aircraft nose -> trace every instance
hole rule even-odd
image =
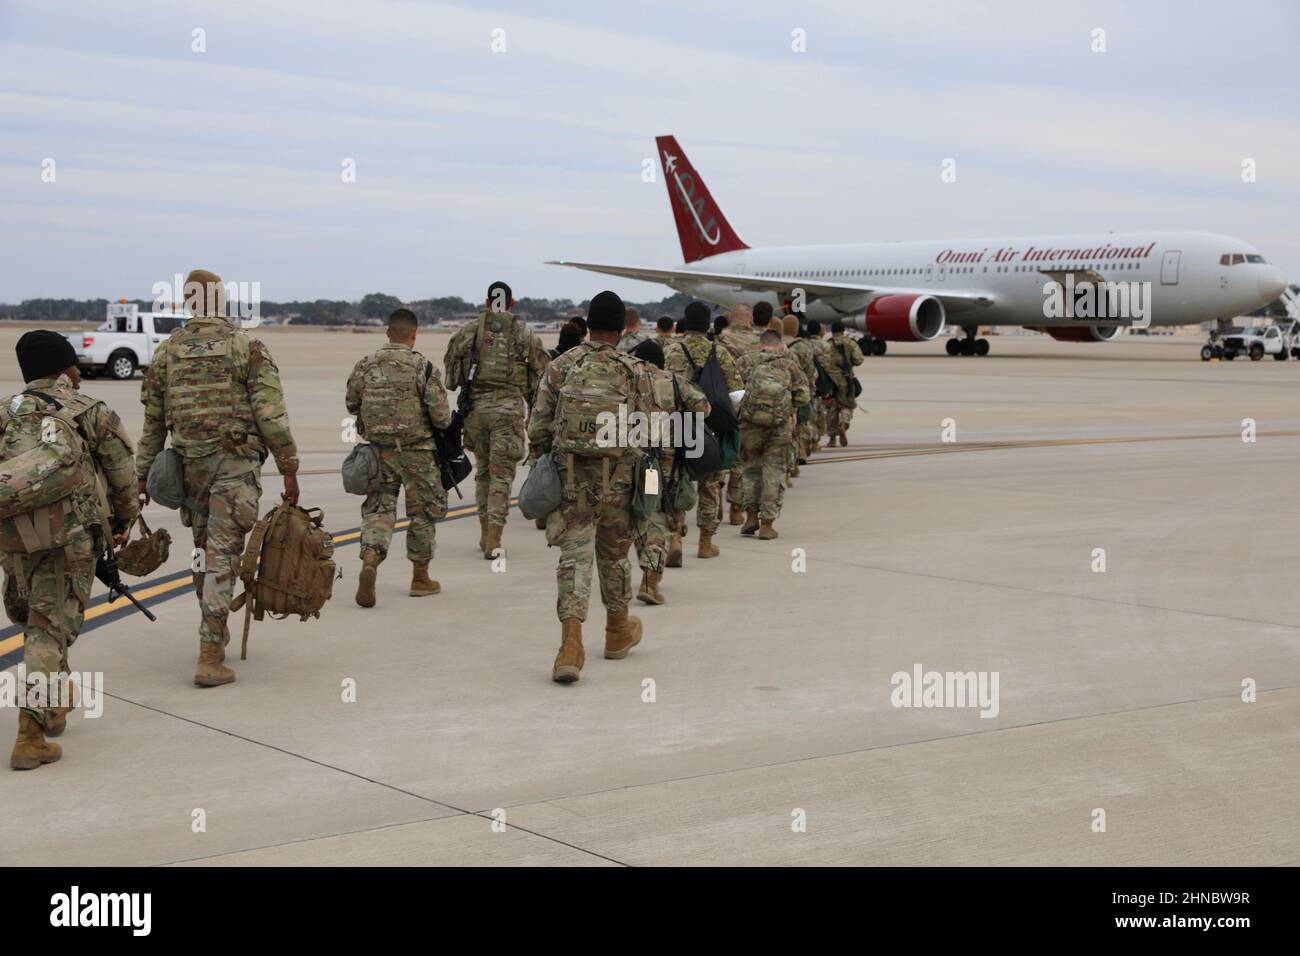
[[[1278,268],[1270,266],[1259,274],[1258,281],[1258,287],[1261,295],[1268,296],[1270,301],[1281,295],[1286,285],[1284,277]]]

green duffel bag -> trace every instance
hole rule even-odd
[[[170,509],[175,510],[183,506],[193,513],[206,516],[209,510],[186,496],[185,487],[183,458],[174,448],[168,447],[157,455],[151,465],[145,482],[150,500]]]
[[[529,472],[520,490],[519,505],[521,513],[529,520],[543,519],[560,507],[563,491],[563,485],[553,452],[540,455]]]
[[[367,496],[378,490],[381,483],[381,465],[378,449],[372,443],[357,443],[341,465],[342,482],[345,492],[356,495]]]

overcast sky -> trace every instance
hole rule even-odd
[[[519,294],[582,299],[607,286],[635,300],[658,298],[667,288],[541,265],[552,257],[659,266],[681,262],[664,183],[641,181],[655,134],[674,133],[742,238],[751,245],[968,237],[1121,229],[1189,228],[1225,232],[1255,245],[1295,281],[1300,277],[1300,68],[1296,55],[1300,6],[1292,2],[1027,3],[693,2],[666,0],[464,4],[346,0],[116,0],[0,0],[0,302],[40,296],[150,298],[153,284],[196,266],[260,285],[263,299],[348,298],[379,290],[410,299],[453,293],[477,301],[492,279],[505,278]],[[1258,181],[1242,183],[1242,161],[1255,160]],[[940,181],[946,158],[956,160],[957,182]],[[340,179],[345,158],[356,161],[356,182]],[[1092,52],[1097,28],[1105,30],[1105,53]],[[45,160],[54,159],[55,182],[41,180]],[[796,29],[806,37],[806,53],[791,50]],[[196,29],[204,31],[205,52],[192,52]]]

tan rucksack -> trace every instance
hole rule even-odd
[[[331,596],[337,567],[333,559],[333,538],[322,526],[324,517],[322,509],[304,509],[284,501],[258,521],[251,532],[239,571],[245,589],[232,603],[232,610],[244,605],[245,615],[241,659],[246,659],[250,621],[252,617],[260,621],[268,612],[275,619],[297,614],[304,622],[310,617],[319,617],[320,610]]]

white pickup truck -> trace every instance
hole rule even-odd
[[[184,325],[189,316],[183,312],[163,312],[141,313],[135,304],[121,302],[108,304],[107,320],[92,332],[64,333],[77,352],[78,366],[87,377],[94,377],[102,372],[113,379],[122,380],[130,379],[137,369],[148,366],[156,349],[176,330]]]

